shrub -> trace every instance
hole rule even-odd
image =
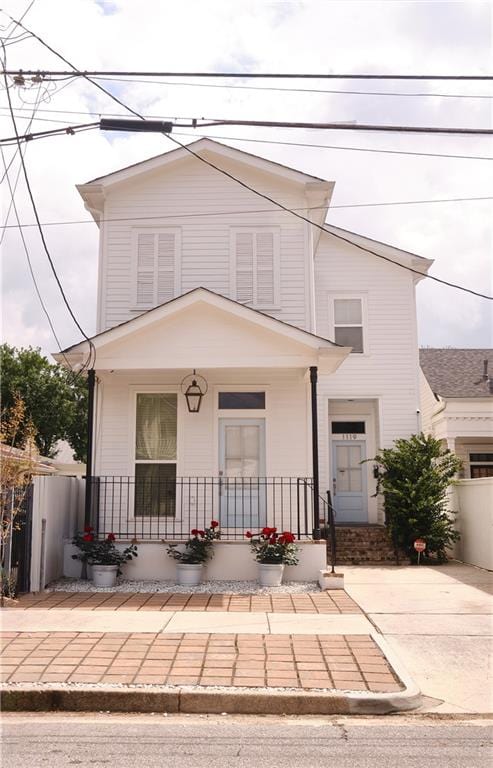
[[[423,538],[426,542],[425,556],[433,556],[440,562],[447,560],[446,549],[459,539],[459,534],[454,528],[454,512],[447,509],[447,490],[462,465],[460,459],[442,446],[439,440],[422,434],[396,440],[393,448],[381,450],[373,460],[378,466],[377,494],[383,494],[385,506],[386,524],[395,548],[405,551],[413,563],[418,558],[413,546],[416,538]]]
[[[72,555],[72,559],[77,559],[84,563],[92,565],[118,565],[117,575],[121,575],[121,566],[134,557],[137,557],[137,545],[133,543],[122,551],[116,548],[115,543],[116,537],[112,532],[104,539],[97,539],[94,534],[92,527],[86,526],[83,533],[77,533],[71,543],[79,549],[79,553]]]

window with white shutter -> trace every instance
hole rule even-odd
[[[256,308],[269,309],[278,308],[280,300],[279,231],[276,229],[232,228],[231,233],[231,296],[239,302]]]
[[[179,294],[180,288],[180,229],[169,229],[153,230],[143,229],[134,231],[133,253],[134,257],[134,302],[137,309],[151,308],[170,300]]]

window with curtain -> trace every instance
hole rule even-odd
[[[177,395],[173,393],[138,393],[136,404],[135,474],[135,516],[155,517],[175,515],[176,481],[177,419]]]
[[[362,298],[335,298],[333,306],[334,326],[334,339],[337,344],[352,347],[352,353],[364,353],[363,316]]]

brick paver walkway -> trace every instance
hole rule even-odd
[[[47,592],[24,595],[10,607],[21,609],[103,610],[148,611],[205,611],[248,612],[334,614],[362,613],[360,607],[342,590],[333,590],[318,593],[254,595],[220,594],[147,593],[125,593],[111,592],[105,593],[83,592]]]
[[[172,634],[152,633],[80,633],[2,632],[2,681],[10,683],[34,682],[105,683],[257,687],[322,688],[362,691],[390,692],[402,689],[379,648],[369,636],[353,635]]]

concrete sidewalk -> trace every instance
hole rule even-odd
[[[59,593],[19,601],[24,607],[8,608],[2,614],[4,708],[84,708],[156,710],[165,705],[171,711],[220,711],[258,713],[384,713],[412,709],[420,704],[419,692],[388,648],[383,647],[370,621],[342,591],[334,596],[319,592],[301,601],[293,599],[253,601],[249,596],[228,596],[227,609],[214,610],[214,602],[202,595],[200,600],[138,596],[116,606],[110,593],[81,597],[78,601]]]
[[[344,566],[339,569],[344,572],[346,591],[361,607],[403,663],[425,696],[433,699],[421,711],[441,713],[493,713],[493,680],[491,672],[491,656],[493,648],[493,573],[456,562],[441,566],[383,566],[368,567]]]

